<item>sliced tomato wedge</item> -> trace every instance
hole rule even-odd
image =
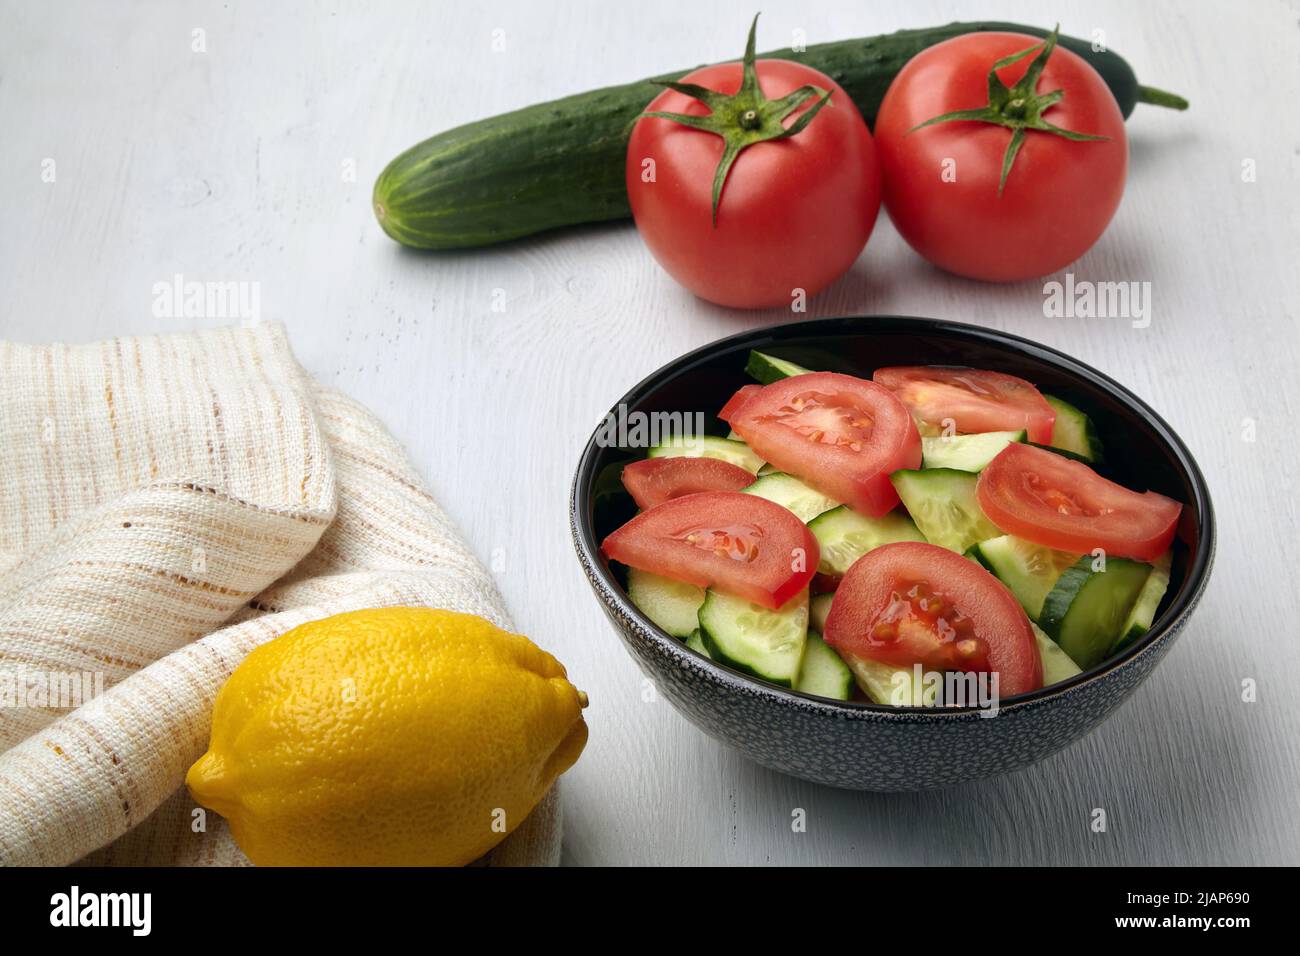
[[[762,390],[763,386],[756,384],[748,384],[741,387],[728,401],[719,413],[719,417],[724,421],[729,421],[730,416],[735,414],[746,401]]]
[[[1000,581],[976,563],[948,549],[926,543],[906,542],[883,545],[870,551],[852,565],[842,579],[828,615],[823,638],[842,655],[908,668],[918,664],[930,671],[990,672],[998,674],[998,695],[1005,697],[1038,689],[1043,683],[1041,660],[1033,630],[1022,607]]]
[[[1001,530],[1053,549],[1085,554],[1099,548],[1108,555],[1144,561],[1154,560],[1170,547],[1183,505],[1155,492],[1137,493],[1104,478],[1087,465],[1050,451],[1014,442],[1001,452],[980,474],[977,489],[978,502],[988,519]]]
[[[1042,444],[1050,444],[1056,413],[1035,386],[1026,380],[1004,373],[961,367],[937,366],[902,366],[877,369],[872,379],[892,391],[920,422],[942,431],[944,420],[951,420],[959,434],[1026,429],[1030,441]]]
[[[640,460],[627,465],[621,473],[622,483],[640,508],[648,509],[674,498],[696,493],[714,491],[739,491],[754,482],[754,475],[736,465],[716,459],[700,457],[694,458],[680,456]]]
[[[734,492],[706,492],[671,499],[637,515],[604,539],[600,550],[608,558],[639,569],[702,587],[711,587],[771,609],[778,609],[810,583],[820,559],[818,542],[804,524],[788,509],[758,496]]]
[[[888,477],[893,470],[918,468],[922,459],[919,433],[907,409],[888,389],[867,380],[843,374],[819,372],[786,378],[763,387],[733,409],[734,398],[722,416],[759,456],[780,470],[795,475],[816,490],[867,515],[877,517],[897,506],[899,499]]]

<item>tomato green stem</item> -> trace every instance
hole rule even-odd
[[[736,94],[728,95],[694,84],[676,81],[659,81],[663,86],[702,102],[710,110],[705,116],[659,111],[644,111],[637,119],[652,117],[667,119],[692,128],[720,136],[725,141],[722,156],[715,170],[712,194],[712,221],[715,228],[722,191],[732,165],[744,149],[759,142],[792,137],[802,131],[828,101],[831,92],[809,83],[776,100],[769,100],[762,91],[755,64],[756,15],[751,24],[742,65],[742,83]],[[784,121],[811,100],[811,105],[787,127]]]
[[[988,102],[985,106],[954,111],[934,117],[913,127],[908,133],[936,124],[955,121],[983,122],[1003,126],[1012,131],[1003,159],[998,194],[1002,194],[1009,174],[1030,130],[1045,132],[1076,142],[1109,140],[1109,137],[1068,130],[1053,124],[1042,118],[1042,114],[1065,98],[1065,91],[1060,89],[1040,94],[1037,88],[1043,71],[1057,44],[1059,23],[1044,41],[995,61],[987,77]],[[1036,53],[1024,76],[1012,87],[1008,88],[998,76],[998,71]],[[1173,95],[1141,86],[1152,95],[1183,103],[1184,109],[1187,102]],[[1174,105],[1168,101],[1159,105]],[[1143,102],[1157,102],[1153,99]]]

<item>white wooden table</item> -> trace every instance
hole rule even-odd
[[[910,253],[884,218],[852,274],[809,304],[809,316],[880,312],[938,316],[1006,329],[1060,348],[1124,381],[1164,414],[1199,457],[1216,498],[1221,545],[1210,591],[1173,653],[1114,719],[1070,750],[1017,775],[941,793],[880,796],[832,791],[757,768],[695,730],[662,699],[645,699],[642,676],[614,638],[573,557],[565,516],[570,475],[588,431],[629,385],[688,348],[789,316],[726,311],[693,299],[659,271],[630,225],[612,225],[470,253],[419,256],[400,249],[377,228],[368,205],[373,178],[394,154],[437,130],[531,102],[739,54],[754,4],[474,3],[2,3],[0,21],[0,337],[74,341],[219,323],[154,315],[154,284],[174,278],[258,282],[263,318],[284,321],[304,367],[366,402],[393,430],[499,580],[520,627],[559,656],[590,697],[591,744],[567,780],[566,860],[576,864],[667,863],[1262,863],[1300,860],[1300,751],[1297,476],[1300,111],[1296,109],[1300,33],[1294,4],[1055,3],[1064,32],[1086,37],[1099,28],[1148,83],[1187,94],[1194,106],[1186,115],[1140,106],[1129,124],[1133,160],[1125,203],[1104,238],[1073,270],[1079,279],[1152,282],[1152,324],[1045,317],[1042,282],[990,287],[940,274]],[[802,2],[764,4],[759,47],[781,46],[801,27],[810,43],[982,16],[1050,25],[1040,3]],[[1089,832],[1092,808],[1108,810],[1108,833]],[[1258,680],[1258,703],[1240,701],[1245,677]],[[807,833],[791,833],[794,807],[807,810]],[[504,290],[506,312],[491,309],[496,289]]]

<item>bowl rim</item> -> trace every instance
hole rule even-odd
[[[865,320],[872,324],[868,330],[853,329],[859,333],[921,333],[963,338],[1015,352],[1026,353],[1108,393],[1150,425],[1170,449],[1193,491],[1193,501],[1198,545],[1190,556],[1183,590],[1140,640],[1094,667],[1055,684],[999,701],[999,712],[1031,706],[1071,692],[1103,678],[1132,661],[1175,632],[1199,600],[1207,584],[1216,547],[1216,525],[1211,495],[1199,466],[1182,439],[1155,410],[1125,386],[1091,366],[1055,348],[1015,334],[966,323],[915,316],[866,314],[828,317],[757,327],[719,338],[680,355],[643,378],[616,401],[606,415],[631,406],[665,378],[686,373],[724,349],[740,347],[749,340],[814,337]],[[934,719],[963,719],[979,712],[978,706],[954,707],[896,706],[857,701],[840,701],[771,684],[703,656],[659,628],[635,606],[600,557],[588,506],[600,431],[598,424],[584,446],[572,481],[570,497],[570,529],[576,552],[588,576],[597,575],[604,586],[597,591],[602,602],[614,601],[621,613],[640,624],[642,633],[675,655],[697,663],[723,682],[766,693],[783,702],[820,706],[845,717],[872,715]]]

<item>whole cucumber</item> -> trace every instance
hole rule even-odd
[[[395,158],[379,176],[374,189],[374,211],[384,231],[403,245],[427,249],[451,249],[490,245],[558,227],[630,217],[624,179],[626,142],[634,119],[662,89],[657,81],[680,78],[690,70],[680,70],[655,78],[578,94],[454,128],[423,141]],[[873,37],[812,45],[798,53],[786,47],[759,56],[800,61],[830,76],[846,91],[870,124],[893,77],[919,51],[959,35],[985,31],[1017,32],[1045,38],[1049,30],[1003,22],[964,22]],[[1111,50],[1095,51],[1090,42],[1062,35],[1058,43],[1083,57],[1104,77],[1126,118],[1139,101],[1185,110],[1185,99],[1140,85],[1127,61]]]

